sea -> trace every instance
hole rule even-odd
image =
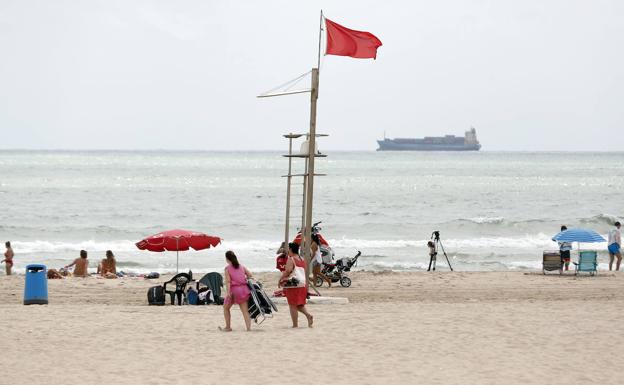
[[[375,271],[423,271],[429,262],[427,243],[435,230],[440,232],[441,245],[455,271],[539,271],[543,250],[557,250],[557,244],[551,240],[562,225],[594,229],[605,236],[615,221],[624,219],[624,153],[564,152],[328,152],[326,158],[317,158],[317,174],[314,192],[314,215],[338,259],[363,252],[356,269]],[[92,271],[108,249],[114,251],[120,270],[135,273],[176,271],[176,252],[156,253],[138,250],[135,243],[150,235],[176,227],[222,237],[222,244],[208,250],[180,252],[178,269],[202,272],[223,269],[225,251],[233,249],[243,264],[255,271],[275,271],[275,252],[285,236],[285,220],[288,160],[278,152],[72,151],[0,151],[0,241],[11,241],[15,252],[15,269],[19,274],[28,264],[42,263],[57,269],[77,258],[81,249],[88,251]],[[293,176],[289,238],[293,238],[301,226],[302,178]],[[606,243],[574,245],[599,251],[600,268],[607,268]],[[293,174],[303,174],[303,161],[297,158],[292,159]],[[446,259],[440,252],[438,270],[448,270]]]

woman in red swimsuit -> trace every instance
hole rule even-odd
[[[283,287],[283,291],[288,303],[293,326],[293,328],[298,327],[298,313],[301,312],[306,316],[309,328],[313,326],[313,316],[307,310],[305,306],[306,302],[307,294],[306,276],[305,269],[306,264],[303,258],[299,257],[299,245],[295,243],[288,243],[288,260],[286,264],[285,269],[280,279],[279,286]]]
[[[9,241],[8,240],[5,244],[6,248],[6,252],[4,254],[5,259],[2,262],[6,263],[6,268],[5,266],[6,271],[6,275],[11,275],[11,271],[13,266],[13,261],[14,253],[12,249],[11,245]]]

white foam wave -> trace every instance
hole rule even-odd
[[[444,239],[443,244],[446,249],[478,249],[497,248],[508,249],[512,251],[515,249],[527,249],[556,248],[556,243],[551,240],[552,235],[540,233],[533,235],[528,235],[516,237],[485,237],[465,239]],[[331,246],[337,248],[381,249],[390,249],[410,247],[415,248],[425,248],[428,240],[368,240],[344,238],[340,239],[332,239],[328,240]]]
[[[465,220],[478,224],[498,224],[503,223],[505,219],[502,217],[476,217],[472,218],[469,218]]]
[[[464,239],[443,239],[443,244],[446,250],[482,250],[484,254],[490,249],[504,249],[508,253],[513,253],[518,250],[536,250],[557,248],[557,244],[551,240],[552,235],[540,233],[539,234],[510,237],[484,237]],[[89,251],[99,252],[109,250],[116,252],[140,252],[135,245],[135,241],[127,240],[97,241],[91,240],[76,242],[64,242],[56,241],[37,240],[33,241],[14,241],[13,246],[17,253],[44,253],[75,252],[83,249]],[[428,239],[412,240],[399,239],[395,240],[379,240],[347,238],[327,240],[334,249],[360,249],[368,255],[376,249],[399,249],[406,248],[425,249]],[[226,250],[258,252],[273,254],[281,242],[273,240],[256,240],[234,241],[225,240],[216,249],[221,250]],[[599,243],[595,244],[581,244],[582,248],[600,249],[606,247],[606,243]]]
[[[138,250],[135,245],[135,242],[127,240],[108,241],[102,242],[92,240],[70,243],[72,242],[65,242],[36,240],[34,241],[13,241],[12,245],[16,253],[31,253],[54,252],[74,252],[78,250],[97,251],[104,251],[108,250],[119,251],[123,251]]]

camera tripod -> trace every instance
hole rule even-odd
[[[429,266],[427,271],[431,271],[432,267],[434,272],[435,271],[437,259],[437,254],[438,248],[440,248],[447,261],[449,267],[452,272],[453,269],[447,254],[440,239],[440,231],[434,231],[431,236],[434,244],[434,252],[430,254],[430,259]]]

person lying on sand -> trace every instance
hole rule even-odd
[[[117,278],[116,265],[116,261],[114,256],[111,250],[106,250],[106,258],[102,260],[98,267],[97,273],[103,277],[112,279]]]
[[[87,252],[84,250],[80,250],[80,258],[75,259],[72,263],[64,267],[64,269],[74,266],[73,276],[78,277],[88,277],[88,265]]]
[[[62,279],[64,278],[58,270],[54,269],[51,269],[47,271],[47,278],[50,279]]]

